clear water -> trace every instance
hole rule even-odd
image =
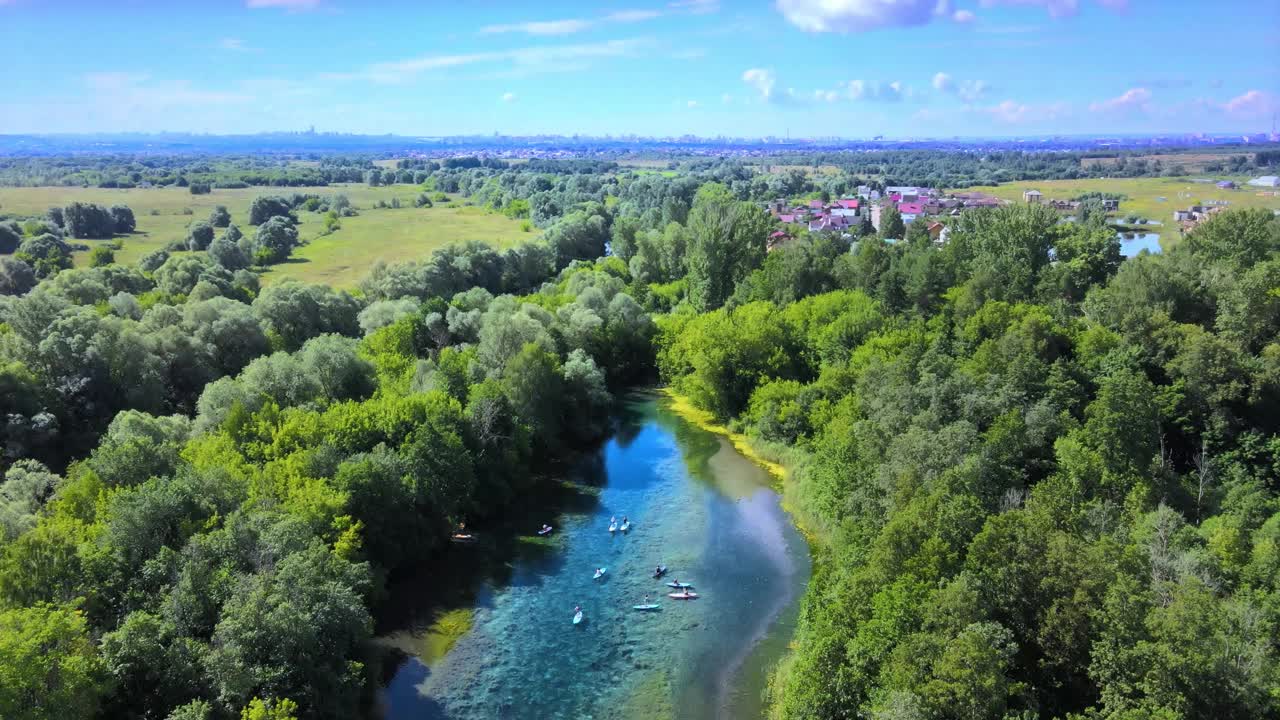
[[[646,395],[630,401],[622,428],[599,452],[576,467],[570,479],[577,492],[562,515],[546,520],[557,527],[553,541],[543,544],[524,543],[500,568],[480,572],[467,602],[474,608],[473,626],[440,658],[420,651],[404,660],[387,682],[380,700],[389,719],[550,718],[750,718],[762,715],[761,691],[770,668],[779,658],[794,626],[799,597],[810,573],[808,548],[785,514],[765,472],[735,451],[729,443],[681,420],[656,399]],[[693,582],[701,598],[687,601],[668,599],[665,580]],[[387,641],[414,653],[422,638],[411,630],[389,635]],[[634,523],[630,534],[608,534],[610,517],[625,515]],[[648,601],[662,604],[660,612],[638,612],[631,606]],[[671,572],[661,581],[650,578],[656,564],[669,565]],[[586,620],[576,628],[571,622],[575,605],[583,608]],[[604,580],[592,580],[595,567],[608,567]],[[542,521],[529,518],[530,534]]]
[[[1162,253],[1159,233],[1119,233],[1121,244],[1121,254],[1125,257],[1137,256],[1143,249],[1153,254]]]

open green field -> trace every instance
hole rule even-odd
[[[0,213],[22,216],[43,215],[50,206],[64,206],[74,201],[127,205],[134,210],[138,231],[122,239],[124,248],[116,253],[119,262],[132,263],[152,251],[186,237],[190,223],[207,219],[215,205],[226,205],[237,225],[248,234],[254,232],[248,224],[248,208],[258,195],[291,194],[346,195],[361,215],[342,219],[342,227],[330,236],[318,237],[323,228],[323,215],[299,210],[299,235],[306,245],[297,249],[289,262],[270,268],[263,278],[264,284],[290,278],[353,287],[377,260],[400,261],[427,256],[435,249],[453,242],[479,240],[503,248],[534,236],[535,232],[522,232],[519,222],[481,208],[438,203],[433,208],[414,208],[412,202],[421,191],[414,185],[371,187],[361,184],[345,184],[326,187],[218,189],[207,195],[191,195],[186,188],[111,189],[54,187],[0,188]],[[398,198],[403,206],[398,209],[373,209],[374,202]],[[87,262],[87,253],[76,253],[76,264]],[[102,241],[78,241],[92,245]]]
[[[1046,199],[1069,199],[1085,192],[1094,191],[1125,194],[1128,198],[1120,204],[1119,217],[1133,214],[1168,225],[1173,223],[1173,211],[1210,200],[1227,200],[1232,208],[1250,208],[1257,207],[1280,210],[1280,197],[1260,197],[1257,192],[1263,189],[1245,185],[1248,176],[1214,176],[1215,180],[1225,179],[1234,181],[1242,187],[1235,190],[1223,190],[1210,183],[1195,183],[1186,178],[1120,178],[1016,182],[995,186],[982,186],[965,189],[986,192],[1001,198],[1020,202],[1024,191],[1034,189],[1041,191]]]

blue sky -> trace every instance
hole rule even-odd
[[[503,2],[496,0],[272,0],[98,1],[0,0],[0,133],[169,130],[226,133],[305,129],[423,135],[486,133],[681,134],[751,136],[932,137],[1061,133],[1262,131],[1280,110],[1280,2],[1145,0],[674,0]]]

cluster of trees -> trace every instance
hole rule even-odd
[[[1267,211],[1232,211],[1204,224],[1168,253],[1119,260],[1114,234],[1092,227],[1064,228],[1031,206],[966,213],[943,250],[891,249],[868,237],[820,283],[792,267],[828,267],[822,248],[776,250],[748,285],[753,289],[708,314],[674,313],[660,321],[659,362],[663,377],[695,402],[796,463],[789,493],[822,542],[792,655],[776,672],[770,690],[774,715],[783,718],[900,717],[1256,718],[1280,716],[1280,380],[1280,225]]]
[[[87,245],[67,243],[65,237],[102,239],[133,232],[137,225],[132,209],[123,205],[108,207],[92,203],[74,202],[67,206],[50,208],[46,216],[26,219],[21,225],[17,220],[0,221],[0,295],[15,295],[25,293],[32,289],[40,279],[50,277],[72,266],[71,253],[76,250],[88,250]],[[96,264],[109,264],[113,248],[104,245],[96,248],[91,261]]]
[[[334,183],[364,182],[366,171],[374,167],[375,157],[366,155],[325,155],[316,163],[311,155],[197,155],[185,154],[163,155],[82,155],[0,157],[0,186],[74,186],[112,188],[157,187],[188,187],[192,194],[206,193],[217,188],[325,186]]]
[[[534,476],[564,452],[597,441],[610,425],[613,389],[651,377],[654,324],[629,293],[626,266],[618,260],[579,257],[576,252],[603,254],[608,216],[584,214],[560,231],[567,239],[500,254],[480,246],[444,249],[427,263],[381,268],[369,282],[366,300],[322,286],[287,281],[259,292],[253,272],[229,270],[209,252],[150,259],[137,268],[115,265],[62,271],[24,295],[0,301],[0,401],[6,409],[0,516],[0,716],[22,719],[62,715],[141,718],[353,717],[369,706],[378,673],[371,622],[388,575],[440,548],[459,521],[491,517],[530,490]],[[594,239],[580,244],[571,226],[587,226]],[[258,229],[286,221],[275,214]]]

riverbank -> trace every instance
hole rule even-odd
[[[822,552],[829,544],[828,534],[810,517],[796,506],[795,469],[782,462],[765,457],[764,450],[756,446],[748,436],[734,431],[718,421],[711,413],[696,407],[690,399],[669,388],[663,388],[663,393],[669,400],[668,407],[684,420],[707,432],[723,437],[741,454],[765,469],[776,481],[784,510],[791,517],[795,527],[807,543],[813,575],[820,575],[817,571],[821,564]],[[765,717],[774,718],[781,688],[785,687],[795,657],[794,634],[797,628],[792,626],[790,637],[776,649],[777,661],[769,668],[760,668],[754,679],[764,682],[761,688],[764,705],[763,709]],[[800,603],[812,592],[817,579],[811,576]]]
[[[797,507],[794,501],[796,472],[790,463],[767,457],[766,452],[743,433],[736,432],[717,420],[712,413],[699,408],[687,397],[668,387],[664,387],[661,392],[668,400],[670,409],[687,422],[705,431],[725,438],[741,454],[767,471],[776,482],[776,487],[783,499],[783,507],[793,519],[797,528],[806,539],[812,550],[815,545],[825,547],[828,543],[828,535],[807,514]]]

